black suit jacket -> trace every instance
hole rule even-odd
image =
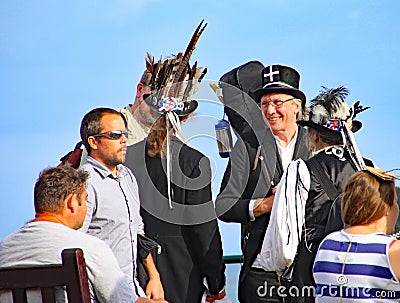
[[[171,171],[172,199],[172,208],[170,208],[168,198],[168,187],[166,171],[166,160],[159,157],[149,157],[146,152],[146,140],[128,147],[125,165],[132,170],[138,182],[141,207],[141,213],[145,226],[144,230],[147,236],[157,241],[162,246],[162,253],[156,256],[155,262],[160,274],[165,293],[165,297],[168,301],[179,303],[199,302],[204,291],[203,278],[206,278],[211,294],[217,294],[225,285],[224,265],[222,259],[222,243],[211,193],[211,172],[209,160],[200,152],[184,144],[174,137],[171,141],[172,156]]]
[[[244,140],[239,138],[232,153],[222,181],[220,192],[216,200],[216,210],[219,217],[222,221],[241,223],[242,240],[241,240],[244,257],[244,263],[242,268],[240,280],[244,278],[261,249],[263,240],[269,220],[270,214],[268,213],[258,217],[254,221],[250,221],[249,212],[249,200],[267,197],[271,195],[271,187],[275,186],[280,180],[283,173],[282,163],[276,148],[275,140],[270,131],[266,130],[262,135],[257,135],[258,139],[254,136],[250,136]],[[309,159],[310,153],[306,146],[307,137],[306,130],[299,126],[297,140],[295,146],[293,159]]]

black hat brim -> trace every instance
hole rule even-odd
[[[362,128],[362,122],[357,120],[353,120],[352,123],[352,127],[351,129],[353,133],[357,132],[358,131]]]
[[[298,124],[302,126],[306,126],[313,129],[319,133],[320,133],[331,138],[335,141],[338,141],[342,140],[342,136],[340,132],[338,131],[333,130],[323,126],[315,123],[311,121],[299,120],[301,121],[297,121],[297,125]]]
[[[254,98],[258,104],[259,103],[260,103],[262,96],[266,95],[267,94],[278,93],[282,93],[290,95],[299,99],[302,100],[302,105],[304,108],[306,101],[306,97],[304,93],[300,90],[295,88],[284,87],[280,86],[270,86],[272,87],[262,88],[254,91],[253,94]]]
[[[176,112],[178,116],[184,116],[188,115],[192,113],[196,110],[198,106],[198,102],[196,100],[192,100],[188,102],[183,103],[185,104],[183,110],[178,112]]]

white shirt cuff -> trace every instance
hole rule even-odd
[[[249,206],[249,213],[250,221],[255,221],[254,211],[254,207],[255,205],[256,199],[252,199],[251,201],[250,199]]]

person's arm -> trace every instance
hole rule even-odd
[[[389,249],[389,258],[390,264],[395,275],[398,281],[399,279],[400,281],[400,240],[395,240],[394,244],[391,245]]]
[[[155,299],[151,299],[138,297],[137,295],[130,285],[125,275],[120,268],[116,259],[113,253],[106,243],[90,235],[86,242],[90,245],[91,249],[89,250],[84,249],[84,253],[91,290],[92,290],[97,301],[101,303],[117,302],[120,303],[150,303],[154,302],[165,303],[169,303],[163,299],[165,298]]]
[[[103,303],[111,302],[130,303],[138,299],[137,295],[130,285],[125,275],[120,268],[115,256],[106,243],[97,238],[87,235],[88,238],[85,241],[87,246],[84,250],[84,256],[86,261],[87,271],[91,289],[92,289],[98,302]]]
[[[147,282],[145,293],[146,291],[146,296],[151,299],[164,299],[164,292],[159,273],[156,267],[151,253],[150,252],[144,261],[144,262],[149,279],[148,284]]]
[[[164,299],[164,292],[159,273],[156,267],[153,259],[151,253],[148,253],[147,257],[144,259],[144,263],[149,279],[148,283],[147,283],[145,292],[147,297],[151,299]],[[133,195],[135,202],[138,206],[138,210],[140,207],[140,199],[138,185],[135,177],[131,170],[127,168],[132,180],[132,189]],[[138,212],[137,217],[138,215],[137,224],[138,234],[144,234],[144,223],[142,218]]]
[[[221,237],[216,218],[212,221],[185,227],[184,234],[186,240],[190,245],[191,254],[194,256],[198,267],[201,272],[202,277],[206,278],[209,296],[214,296],[220,294],[224,289],[226,281],[225,280],[225,266],[222,259],[223,254]]]
[[[255,152],[250,154],[243,141],[238,140],[232,153],[222,180],[220,192],[216,199],[215,205],[217,214],[220,219],[225,222],[234,222],[247,224],[263,213],[267,212],[268,208],[262,200],[257,201],[257,198],[265,198],[268,192],[257,192],[258,183],[265,181],[261,178],[253,177],[257,172],[253,170],[252,166],[254,162]],[[261,187],[266,188],[266,186]]]
[[[209,296],[215,296],[219,294],[223,295],[223,291],[225,286],[225,266],[222,259],[223,254],[222,249],[222,243],[215,212],[212,201],[211,188],[211,171],[209,161],[205,156],[197,167],[188,178],[195,180],[201,173],[208,182],[205,186],[190,186],[198,189],[186,190],[186,204],[192,207],[187,207],[188,211],[194,209],[197,213],[201,210],[208,214],[213,214],[213,217],[209,217],[202,223],[184,226],[183,231],[183,235],[190,251],[190,253],[194,258],[198,268],[201,272],[201,276],[206,279],[208,287]]]
[[[79,230],[80,231],[86,233],[92,220],[93,214],[95,212],[96,206],[96,200],[95,198],[96,196],[94,187],[88,182],[86,189],[88,195],[86,200],[87,210],[84,222],[82,226]]]
[[[257,199],[254,201],[254,205],[252,209],[252,212],[254,219],[258,217],[267,213],[271,212],[274,202],[276,187],[275,187],[273,188],[272,189],[272,195],[269,196],[265,198],[261,198]]]

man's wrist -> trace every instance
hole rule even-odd
[[[226,295],[225,287],[222,291],[215,295],[207,295],[206,298],[206,302],[210,302],[211,303],[217,300],[219,300],[223,299]]]
[[[149,280],[155,280],[153,279],[160,280],[160,276],[157,270],[150,270],[152,271],[148,271],[148,274]]]

